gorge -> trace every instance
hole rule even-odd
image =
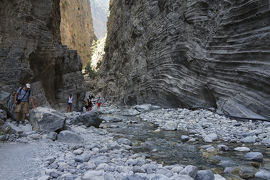
[[[270,179],[270,32],[270,0],[110,0],[110,4],[105,6],[106,0],[0,0],[0,170],[0,180],[34,179],[43,180],[55,179],[60,180],[223,180],[259,180]],[[37,109],[32,109],[28,115],[26,123],[15,123],[14,112],[14,92],[26,83],[31,83],[31,89]],[[92,63],[93,69],[96,73],[94,79],[88,81],[83,68],[88,62]],[[85,100],[90,95],[96,95],[92,100],[94,105],[90,112],[86,111]],[[104,10],[109,7],[110,14],[108,18],[106,39],[100,39],[106,32]],[[73,95],[72,112],[66,113],[67,102],[69,95]],[[97,42],[96,52],[91,52],[91,46]],[[93,23],[103,21],[100,25],[97,29]],[[245,118],[242,122],[232,117]],[[101,102],[101,107],[97,107],[97,101]]]

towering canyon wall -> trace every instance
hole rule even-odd
[[[84,64],[91,58],[91,54],[90,49],[92,43],[96,38],[93,27],[91,9],[89,0],[60,0],[61,18],[61,24],[60,28],[61,34],[61,39],[62,43],[72,49],[77,50]]]
[[[259,118],[270,118],[270,12],[269,0],[154,0],[150,1],[146,0],[130,1],[113,0],[111,2],[107,41],[105,49],[105,59],[98,86],[106,98],[118,102],[130,104],[141,103],[152,103],[167,106],[194,108],[199,107],[214,107],[226,114],[237,116]]]
[[[61,44],[60,31],[60,15],[59,0],[1,0],[0,3],[0,66],[0,103],[11,108],[13,101],[12,93],[19,87],[29,81],[32,85],[32,90],[36,105],[49,105],[55,108],[65,107],[67,100],[69,94],[73,94],[75,102],[74,107],[79,110],[82,105],[81,101],[84,97],[85,90],[83,77],[81,73],[82,65],[81,60],[76,51],[70,50]]]

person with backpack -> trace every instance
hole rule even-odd
[[[15,110],[17,118],[17,125],[19,124],[20,120],[20,114],[22,111],[23,115],[22,120],[22,124],[25,124],[25,120],[26,114],[30,113],[29,112],[29,99],[31,100],[32,106],[35,109],[34,101],[32,97],[32,93],[30,89],[31,85],[28,83],[23,86],[25,87],[20,87],[15,94],[14,99],[14,104],[16,104],[16,108]]]

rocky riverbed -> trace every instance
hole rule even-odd
[[[0,145],[0,151],[4,156],[0,157],[1,164],[0,179],[55,179],[64,180],[68,179],[85,180],[97,180],[102,179],[111,180],[150,179],[148,180],[185,179],[219,180],[226,179],[270,179],[270,152],[268,143],[270,122],[241,122],[229,119],[206,110],[190,111],[186,109],[162,109],[157,106],[147,105],[141,105],[128,108],[105,107],[90,113],[80,113],[76,112],[63,114],[40,107],[35,113],[31,115],[30,122],[35,118],[39,118],[37,131],[32,131],[30,124],[15,126],[8,118],[5,125],[14,130],[13,134],[3,137],[7,141]],[[102,121],[99,129],[93,121]],[[245,141],[254,137],[255,141]],[[55,119],[55,125],[49,118]],[[47,119],[51,126],[46,126]],[[7,158],[13,154],[15,158]],[[47,115],[40,113],[45,111]],[[63,126],[62,122],[63,118],[65,122]],[[45,130],[49,128],[51,132]]]

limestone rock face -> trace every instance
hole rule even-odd
[[[270,43],[270,6],[268,0],[199,0],[195,1],[189,0],[153,0],[125,1],[115,0],[111,2],[107,41],[105,47],[105,59],[98,87],[103,90],[104,96],[108,99],[126,104],[147,103],[158,104],[167,106],[192,108],[201,107],[214,107],[226,114],[243,117],[262,118],[270,118],[270,53],[269,49]]]
[[[60,0],[61,16],[61,23],[60,27],[61,33],[61,39],[62,43],[72,49],[77,50],[84,64],[91,58],[91,52],[90,48],[93,42],[96,38],[94,31],[92,19],[90,1],[88,0]]]
[[[82,65],[80,58],[75,50],[70,50],[61,44],[60,31],[60,13],[59,0],[18,0],[14,1],[6,0],[0,1],[0,55],[0,92],[11,93],[9,97],[3,98],[3,104],[10,106],[13,102],[12,93],[25,83],[29,81],[32,85],[32,90],[34,97],[36,106],[45,105],[57,108],[62,108],[66,106],[67,99],[69,94],[73,94],[74,100],[74,108],[79,110],[82,106],[82,101],[85,91],[83,77],[81,73]]]

